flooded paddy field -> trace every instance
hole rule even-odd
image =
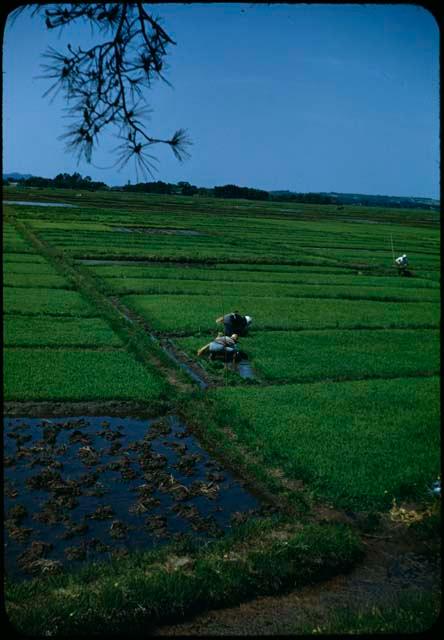
[[[185,536],[206,540],[222,537],[231,525],[268,511],[232,474],[224,469],[203,450],[184,424],[175,416],[151,419],[103,417],[4,418],[5,569],[8,575],[21,577],[59,571],[86,561],[106,559],[126,554],[131,550],[143,550],[167,542],[179,540]]]

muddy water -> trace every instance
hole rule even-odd
[[[254,377],[254,372],[249,361],[245,359],[246,360],[242,360],[237,363],[237,370],[240,376],[243,378],[253,379]]]
[[[22,577],[40,573],[45,562],[53,568],[60,561],[60,568],[78,565],[87,560],[106,559],[136,549],[145,549],[189,535],[202,540],[214,539],[224,534],[232,524],[267,510],[232,474],[225,470],[202,449],[195,438],[175,416],[149,420],[108,417],[65,417],[48,420],[27,418],[5,418],[4,425],[5,567],[8,575]]]

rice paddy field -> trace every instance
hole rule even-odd
[[[7,199],[75,205],[73,207],[4,204],[3,244],[4,356],[5,416],[29,418],[70,415],[78,402],[83,414],[124,416],[138,411],[150,416],[177,413],[209,451],[273,507],[271,516],[255,517],[250,528],[230,528],[227,537],[208,545],[208,558],[192,547],[175,549],[173,557],[187,557],[199,569],[189,583],[189,562],[176,567],[177,610],[168,597],[151,595],[158,604],[146,614],[151,622],[198,610],[197,601],[218,607],[304,583],[301,573],[315,579],[310,563],[327,567],[323,577],[340,572],[362,559],[362,538],[370,521],[379,523],[374,537],[384,536],[403,508],[405,530],[435,522],[437,502],[430,489],[440,478],[440,216],[433,211],[258,202],[103,192],[75,194],[68,190],[31,190],[6,188]],[[111,598],[109,567],[75,570],[46,579],[44,574],[9,586],[10,614],[28,630],[41,633],[56,621],[67,634],[100,626],[115,631],[137,622],[137,597],[173,588],[166,552],[160,548],[141,558],[132,552],[114,566],[123,584]],[[239,340],[253,375],[247,380],[233,369],[197,356],[197,350],[221,330],[215,319],[235,309],[254,318],[247,336]],[[73,619],[58,593],[69,588],[77,591],[88,573],[99,586],[80,607],[82,615]],[[263,537],[271,536],[235,577],[222,559]],[[268,571],[282,556],[285,540],[298,551],[281,581],[273,582]],[[411,277],[401,277],[392,265],[392,241],[397,255],[408,253]],[[139,568],[144,562],[153,563],[153,585]],[[343,513],[341,523],[315,514]],[[219,581],[205,601],[203,596],[217,573]],[[35,603],[50,602],[46,613],[38,613]],[[263,588],[247,573],[254,566]],[[49,574],[57,566],[38,558]],[[116,622],[115,609],[128,613]]]

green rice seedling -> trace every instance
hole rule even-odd
[[[83,347],[101,346],[112,347],[122,347],[122,341],[101,318],[84,318],[32,316],[6,315],[4,319],[3,329],[4,342],[5,346],[65,346],[69,345]]]
[[[439,305],[435,303],[389,302],[292,298],[233,296],[216,288],[211,295],[130,295],[122,297],[122,302],[142,315],[153,328],[160,331],[180,334],[215,333],[218,328],[214,320],[223,313],[238,309],[242,313],[247,313],[254,318],[254,330],[275,329],[313,329],[370,328],[439,327]]]
[[[240,443],[252,453],[260,453],[269,469],[280,467],[288,479],[304,481],[320,498],[329,500],[339,507],[360,510],[388,508],[394,499],[424,499],[427,495],[427,485],[438,476],[440,468],[440,421],[439,376],[431,378],[406,378],[344,382],[323,382],[308,384],[240,388],[232,387],[212,390],[209,397],[213,399],[221,428],[229,427],[235,433]]]
[[[440,374],[440,339],[439,330],[405,330],[388,329],[384,330],[311,331],[287,332],[280,331],[258,332],[252,336],[240,339],[240,348],[246,352],[254,370],[262,379],[273,382],[300,382],[330,380],[346,380],[379,377],[383,378]],[[198,348],[202,345],[202,338],[191,337],[187,338],[176,338],[175,342],[191,356],[195,356]]]
[[[70,234],[75,233],[79,231],[87,233],[109,231],[109,227],[107,224],[94,222],[81,222],[76,220],[76,217],[74,213],[74,219],[70,219],[69,221],[52,221],[44,220],[46,221],[37,220],[32,222],[32,228],[36,231],[44,230],[45,231],[61,231]]]
[[[80,401],[131,400],[149,403],[167,397],[168,386],[160,377],[147,371],[142,364],[127,352],[118,350],[108,351],[89,350],[14,348],[4,348],[4,397],[6,401],[48,401],[52,400],[65,401]]]
[[[53,266],[46,262],[39,262],[35,263],[31,262],[16,262],[4,261],[3,266],[4,275],[43,275],[47,276],[49,275],[54,276],[59,274],[56,271]]]
[[[313,298],[317,299],[330,298],[388,301],[398,301],[440,302],[440,292],[438,288],[432,289],[396,288],[340,286],[317,284],[308,285],[267,282],[211,281],[158,278],[105,278],[106,283],[112,291],[119,294],[146,293],[186,294],[212,295],[216,291],[227,293],[231,296],[238,296],[240,300],[247,295],[252,296],[265,297],[271,294],[277,297],[304,298]]]
[[[14,253],[4,251],[3,256],[3,262],[5,265],[14,264],[20,264],[24,263],[37,264],[41,265],[46,263],[46,260],[41,256],[37,254],[25,253]]]
[[[152,279],[205,281],[209,282],[220,281],[222,285],[244,283],[256,283],[272,286],[276,284],[312,285],[315,292],[322,286],[328,294],[330,287],[353,287],[354,295],[360,295],[360,291],[366,292],[368,286],[370,295],[378,295],[377,286],[381,296],[393,294],[402,296],[404,291],[407,296],[412,289],[440,289],[438,284],[424,278],[400,278],[395,272],[390,276],[375,276],[361,272],[350,274],[325,272],[319,271],[314,273],[295,266],[284,272],[280,271],[247,269],[231,270],[215,267],[176,265],[144,265],[140,266],[136,263],[130,265],[126,263],[109,265],[86,265],[89,271],[98,277],[103,278],[112,285],[120,287],[124,285],[129,288],[131,284],[142,289],[144,281],[148,287]],[[420,292],[413,292],[412,296],[421,296]],[[114,278],[120,281],[113,283]]]
[[[66,278],[58,275],[36,274],[29,274],[5,273],[4,275],[3,282],[4,286],[11,287],[44,288],[72,289],[73,287]]]
[[[21,242],[17,240],[18,241],[8,241],[4,242],[2,247],[5,252],[14,253],[14,252],[21,253],[26,253],[33,254],[34,252],[32,248],[28,246],[25,242]]]
[[[296,280],[302,282],[318,281],[323,282],[333,282],[336,274],[342,279],[346,270],[342,268],[303,267],[296,265],[280,265],[249,263],[236,264],[228,263],[208,264],[166,263],[162,264],[156,263],[147,264],[135,262],[123,262],[119,264],[86,264],[89,270],[99,277],[169,278],[212,280],[264,281],[289,282]],[[353,279],[353,275],[344,277]],[[412,282],[406,278],[405,282]]]
[[[81,316],[90,317],[98,315],[92,307],[80,294],[75,291],[41,288],[22,288],[6,287],[4,291],[4,313],[8,314],[39,315]]]

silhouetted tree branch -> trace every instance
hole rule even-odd
[[[53,82],[43,96],[56,95],[61,90],[69,106],[68,113],[71,122],[66,133],[60,137],[65,140],[67,150],[90,163],[93,152],[104,130],[113,127],[117,128],[119,144],[114,151],[118,156],[111,166],[121,168],[133,157],[136,162],[136,174],[140,170],[143,175],[153,175],[156,159],[151,152],[153,146],[160,143],[169,145],[180,162],[188,155],[187,148],[191,143],[185,130],[179,128],[170,139],[158,138],[148,133],[145,125],[151,111],[143,94],[143,89],[149,89],[156,78],[167,82],[162,72],[168,46],[176,44],[160,25],[159,18],[155,18],[147,12],[142,2],[128,3],[82,3],[59,5],[33,6],[32,15],[44,14],[47,29],[62,28],[77,21],[89,22],[92,28],[104,36],[104,41],[87,49],[69,44],[65,53],[49,48],[44,55],[47,61],[43,66],[44,73],[43,77]]]

